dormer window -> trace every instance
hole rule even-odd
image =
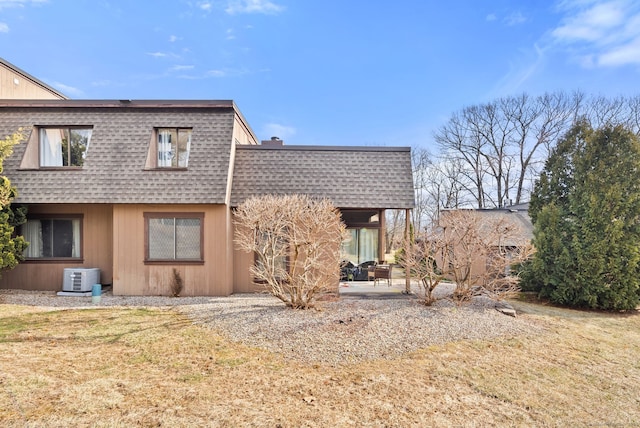
[[[40,167],[82,167],[84,163],[92,134],[92,128],[88,127],[43,127],[39,129],[39,139]]]
[[[157,168],[187,168],[188,164],[191,139],[192,129],[188,128],[157,128]]]

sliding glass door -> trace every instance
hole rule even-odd
[[[346,228],[350,238],[342,243],[343,258],[350,261],[356,265],[368,261],[378,261],[379,259],[378,249],[379,237],[379,229],[365,228]]]

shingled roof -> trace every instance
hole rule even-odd
[[[16,202],[31,204],[64,203],[218,204],[230,203],[235,206],[253,195],[302,193],[315,197],[328,197],[339,208],[413,208],[414,202],[410,148],[383,147],[280,146],[240,145],[234,139],[234,124],[241,123],[250,143],[258,141],[233,101],[197,100],[179,101],[137,100],[0,100],[0,136],[12,134],[21,127],[28,136],[42,126],[89,126],[93,129],[83,168],[51,168],[27,167],[22,163],[28,143],[24,142],[14,148],[14,154],[5,160],[4,172],[18,189]],[[192,135],[188,169],[145,168],[154,128],[192,128]],[[233,181],[228,183],[232,169]],[[38,141],[35,134],[32,143]]]
[[[313,197],[327,197],[339,208],[383,208],[406,209],[414,207],[414,199],[410,148],[384,147],[284,146],[237,146],[231,198],[231,205],[236,206],[251,196],[270,194],[306,194]]]
[[[94,127],[83,169],[21,169],[20,164],[27,146],[26,142],[15,147],[14,154],[6,160],[4,172],[18,189],[17,203],[25,203],[225,203],[227,199],[227,185],[233,141],[234,118],[241,116],[232,101],[173,101],[41,100],[33,101],[1,100],[0,105],[0,136],[10,135],[20,128],[27,134],[34,131],[36,126],[59,126],[86,125]],[[153,130],[157,127],[192,127],[192,139],[188,169],[184,170],[144,169]]]

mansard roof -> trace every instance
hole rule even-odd
[[[405,209],[414,207],[414,199],[410,148],[406,147],[316,146],[270,146],[237,146],[231,201],[231,205],[237,205],[252,196],[271,194],[283,194],[300,193],[319,198],[328,198],[339,208],[388,208]]]

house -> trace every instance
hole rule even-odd
[[[5,162],[4,172],[19,191],[14,203],[28,206],[28,220],[19,231],[31,243],[25,254],[26,260],[0,277],[0,288],[61,290],[64,268],[100,268],[102,284],[112,284],[114,295],[169,295],[175,269],[184,281],[183,295],[222,296],[255,289],[248,270],[255,258],[236,249],[233,242],[233,208],[253,195],[299,193],[328,198],[339,208],[353,239],[344,245],[355,263],[362,259],[380,259],[384,246],[384,209],[411,209],[414,203],[410,148],[289,146],[276,139],[262,145],[233,101],[197,100],[0,100],[0,132],[7,136],[22,127],[26,138]]]
[[[527,247],[533,238],[533,226],[528,213],[528,203],[501,208],[487,209],[448,209],[441,212],[439,223],[442,228],[457,229],[452,238],[453,247],[452,252],[459,251],[457,259],[470,268],[468,275],[476,280],[480,281],[487,276],[488,268],[492,263],[492,259],[498,251],[510,259],[520,250]],[[509,274],[510,266],[505,266],[505,274]],[[438,263],[442,263],[442,257],[438,257]]]
[[[66,99],[67,97],[53,88],[0,57],[0,99]]]

